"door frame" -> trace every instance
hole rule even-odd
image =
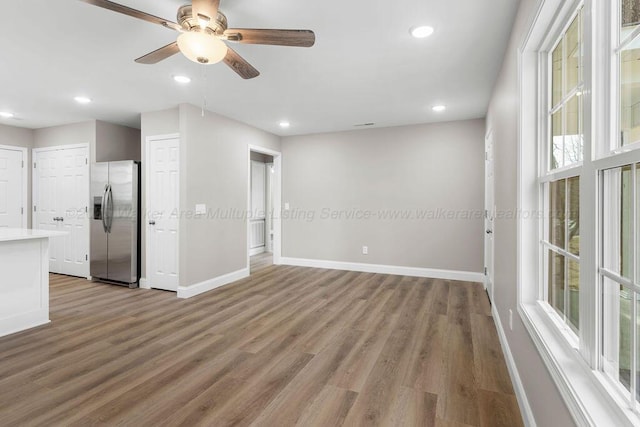
[[[250,219],[248,213],[251,212],[251,152],[255,152],[273,157],[274,173],[274,181],[272,187],[273,195],[273,204],[272,208],[274,212],[273,221],[273,228],[274,232],[273,241],[273,265],[281,265],[281,241],[282,227],[281,214],[282,186],[282,153],[278,151],[273,150],[259,146],[252,145],[248,145],[247,150],[247,204],[246,227],[247,231],[246,240],[246,268],[250,272],[250,264],[251,228]]]
[[[150,202],[149,181],[150,183],[150,160],[151,152],[150,147],[153,142],[174,139],[178,140],[178,172],[177,177],[178,199],[178,209],[180,209],[180,200],[181,196],[180,185],[180,176],[182,172],[181,155],[182,144],[179,133],[170,134],[147,136],[145,139],[145,150],[144,161],[141,166],[144,168],[144,187],[142,184],[140,191],[144,193],[145,207],[144,205],[145,212],[140,212],[141,231],[144,225],[145,241],[145,246],[144,251],[145,255],[145,277],[141,277],[139,283],[140,288],[147,289],[151,289],[148,276],[149,268],[152,256],[151,251],[151,245],[149,243],[149,226],[147,213],[149,208]],[[178,280],[177,287],[180,287],[180,224],[178,224],[176,236],[176,253],[178,258],[176,261]],[[142,235],[138,237],[142,240]]]
[[[31,208],[28,198],[28,186],[29,188],[28,180],[29,176],[28,171],[30,163],[28,156],[28,148],[24,147],[7,145],[0,145],[0,149],[5,150],[13,151],[17,151],[21,152],[23,157],[22,170],[22,187],[21,191],[22,197],[22,203],[21,228],[27,228],[27,209]]]
[[[92,156],[90,143],[82,143],[78,144],[72,144],[33,148],[31,157],[32,181],[32,196],[31,200],[32,228],[35,229],[33,222],[36,214],[35,209],[38,192],[37,184],[39,180],[36,179],[38,171],[36,167],[36,158],[38,153],[52,151],[58,151],[71,149],[84,148],[87,150],[87,180],[88,178],[87,192],[85,195],[87,210],[90,205],[91,169],[91,162]],[[86,269],[86,278],[91,281],[90,270],[91,249],[90,246],[90,223],[88,214],[87,212],[85,234],[87,252]]]
[[[495,151],[493,145],[493,132],[490,128],[486,134],[485,139],[484,180],[485,184],[484,207],[485,211],[483,227],[484,245],[484,255],[485,277],[484,286],[492,305],[494,301],[495,277],[495,205],[495,165]],[[492,157],[492,188],[489,188],[490,184],[488,178],[487,163],[488,165],[488,149],[489,143],[491,143]],[[488,197],[488,191],[492,192],[492,201],[491,206],[488,206],[489,202]],[[491,254],[487,254],[487,250],[491,250]],[[488,223],[490,223],[491,229],[488,229]],[[491,283],[490,289],[488,289],[490,281]],[[492,220],[488,219],[491,214]],[[491,265],[487,265],[489,260]]]

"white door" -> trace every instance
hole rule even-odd
[[[485,286],[490,299],[493,303],[494,273],[494,226],[495,212],[494,189],[494,159],[493,142],[491,134],[486,137],[485,146],[485,237],[484,241],[485,265]]]
[[[147,226],[147,278],[149,286],[153,288],[176,291],[178,287],[178,232],[179,220],[178,216],[179,206],[179,141],[176,137],[172,139],[148,140],[147,151]]]
[[[60,184],[62,189],[59,193],[60,212],[63,214],[59,223],[62,231],[68,233],[64,238],[60,239],[63,243],[61,258],[62,268],[64,274],[87,277],[89,276],[88,266],[89,228],[88,207],[89,179],[88,150],[84,147],[57,151],[60,157]]]
[[[50,272],[85,277],[89,276],[88,250],[89,242],[88,198],[89,180],[88,150],[85,146],[76,148],[43,150],[34,151],[34,228],[67,232],[66,236],[50,240]]]
[[[25,225],[23,222],[23,218],[25,206],[24,193],[23,171],[24,163],[23,150],[0,149],[0,228],[21,228]]]

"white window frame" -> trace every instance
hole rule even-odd
[[[601,342],[598,325],[601,315],[601,299],[598,285],[598,258],[600,241],[597,230],[600,213],[598,209],[599,170],[631,163],[630,159],[640,158],[640,151],[630,151],[612,156],[596,152],[594,141],[611,141],[611,123],[618,123],[608,106],[617,83],[610,80],[612,75],[610,51],[601,43],[611,41],[610,0],[539,0],[537,8],[531,18],[530,27],[520,46],[518,58],[518,72],[521,107],[519,121],[518,156],[518,212],[531,213],[536,211],[539,215],[520,215],[518,222],[518,312],[577,425],[606,425],[627,426],[638,425],[640,418],[618,394],[599,367]],[[539,214],[544,202],[540,182],[570,177],[580,174],[580,215],[581,229],[580,268],[580,323],[579,340],[574,339],[558,322],[559,316],[549,315],[549,306],[544,300],[540,238],[544,230],[544,218]],[[548,105],[546,99],[548,88],[548,61],[550,50],[570,23],[575,13],[583,4],[584,81],[583,104],[584,159],[581,165],[553,171],[541,179],[540,171],[546,170],[547,157],[541,149],[541,140],[548,146]]]

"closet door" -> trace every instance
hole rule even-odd
[[[67,232],[64,237],[50,239],[50,272],[85,277],[89,276],[88,250],[89,244],[88,197],[89,180],[88,147],[71,147],[48,150],[34,150],[34,187],[33,191],[34,205],[34,228]]]
[[[84,148],[76,148],[57,151],[60,161],[59,178],[60,186],[58,190],[60,207],[62,215],[59,225],[60,229],[68,234],[61,239],[63,243],[60,258],[62,264],[61,268],[64,274],[85,277],[89,276],[88,265],[89,229],[88,206],[89,182],[88,149]]]
[[[58,225],[61,215],[58,191],[60,186],[59,181],[59,161],[57,151],[34,151],[33,194],[34,203],[33,222],[33,228],[36,229],[59,231]],[[61,263],[62,243],[62,238],[53,238],[49,240],[49,270],[53,273],[62,273]]]

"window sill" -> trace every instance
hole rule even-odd
[[[547,312],[537,303],[520,304],[519,311],[521,318],[569,410],[577,424],[581,426],[603,426],[607,425],[624,426],[636,426],[640,424],[640,418],[629,408],[627,403],[617,397],[613,387],[602,373],[592,370],[587,364],[577,350],[557,327]]]

